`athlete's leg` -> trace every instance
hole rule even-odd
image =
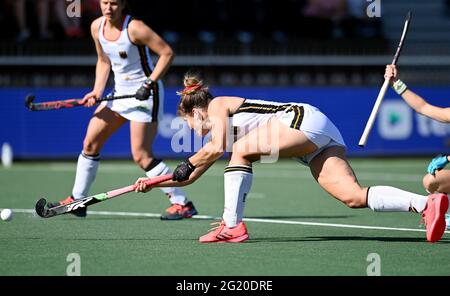
[[[111,135],[127,121],[115,112],[104,106],[99,106],[95,112],[89,123],[83,145],[83,150],[78,159],[76,175],[72,195],[75,199],[87,196],[90,188],[95,178],[99,164],[100,152],[104,144]]]
[[[47,0],[38,0],[36,4],[37,6],[38,21],[40,38],[47,39],[51,37],[51,35],[48,29],[48,25],[49,5],[49,1]]]
[[[26,22],[26,5],[25,0],[18,0],[14,1],[11,2],[13,2],[14,12],[14,16],[16,19],[18,27],[20,31],[18,36],[16,37],[16,41],[21,42],[25,41],[29,38],[31,34]]]
[[[282,123],[277,120],[272,120],[267,124],[252,131],[236,142],[233,146],[233,151],[229,165],[225,170],[224,177],[225,203],[223,219],[228,227],[234,227],[242,221],[246,196],[250,190],[252,181],[252,176],[251,163],[259,159],[263,156],[280,157],[291,157],[302,156],[314,152],[318,147],[308,139],[303,132],[291,128]]]
[[[277,120],[271,120],[265,125],[251,131],[245,136],[237,141],[233,146],[233,153],[230,161],[230,165],[249,165],[253,162],[259,160],[263,156],[272,157],[271,160],[276,160],[276,157],[298,157],[306,155],[317,150],[317,146],[307,138],[303,132],[289,127]]]
[[[246,240],[248,236],[247,230],[244,223],[242,223],[246,197],[250,190],[252,182],[252,170],[251,163],[261,158],[261,156],[282,157],[288,157],[303,156],[317,150],[317,146],[309,140],[301,131],[292,129],[277,120],[272,120],[265,125],[253,130],[233,144],[233,152],[229,164],[224,173],[224,204],[223,223],[214,231],[212,231],[200,238],[200,242],[215,242],[219,241],[238,242]]]
[[[430,174],[425,175],[423,179],[423,184],[426,190],[431,193],[439,192],[444,193],[450,193],[450,170],[440,170],[435,172],[434,176]],[[446,228],[450,230],[450,208],[449,208],[446,215]]]
[[[150,123],[130,121],[130,129],[131,149],[134,162],[138,165],[144,170],[153,162],[154,158],[152,148],[152,144],[157,132],[157,123],[155,122]]]
[[[388,186],[376,186],[368,188],[364,188],[360,186],[351,168],[346,159],[344,148],[333,146],[325,149],[314,158],[310,163],[311,172],[322,187],[334,197],[348,205],[349,207],[356,208],[368,207],[375,211],[408,211],[422,213],[426,227],[427,241],[434,242],[439,240],[445,231],[445,213],[448,207],[448,199],[446,195],[440,194],[434,194],[427,197]]]
[[[446,193],[450,193],[450,170],[444,170],[446,169],[442,170],[436,171],[434,176],[430,174],[425,175],[423,179],[423,184],[426,190],[431,193],[437,192]]]
[[[427,197],[388,186],[376,186],[368,188],[364,188],[359,185],[351,167],[346,160],[344,148],[333,146],[325,149],[314,158],[310,163],[311,172],[322,187],[334,197],[348,205],[349,207],[356,208],[368,207],[375,211],[408,211],[422,213],[426,225],[427,241],[434,242],[439,240],[445,231],[445,213],[448,207],[448,199],[446,195],[440,194],[434,194]]]
[[[345,148],[338,146],[334,146],[324,150],[311,160],[310,167],[313,175],[322,187],[333,196],[353,208],[362,208],[368,206],[377,211],[406,211],[410,210],[422,212],[426,204],[427,197],[404,191],[396,188],[384,186],[376,186],[371,188],[368,195],[368,188],[362,188],[359,184],[353,171],[347,161],[345,155]],[[270,151],[258,149],[253,151],[246,151],[243,147],[249,143],[254,143],[261,140],[260,136],[276,131],[278,137],[271,137],[279,140],[278,143],[273,143],[279,148],[278,152],[280,157],[300,157],[315,151],[318,148],[307,138],[303,132],[290,128],[276,121],[273,121],[265,126],[252,131],[233,146],[233,154],[229,165],[248,165],[262,155],[267,155]]]
[[[312,174],[322,188],[334,197],[341,201],[351,208],[362,208],[367,206],[367,188],[362,188],[358,182],[352,169],[345,158],[345,148],[338,146],[334,146],[324,150],[314,158],[311,161],[309,165]]]
[[[425,207],[427,201],[427,197],[401,190],[393,187],[385,186],[376,186],[368,188],[360,186],[355,175],[346,158],[344,147],[334,146],[326,149],[317,155],[310,163],[310,167],[312,174],[321,186],[331,195],[344,203],[349,207],[354,208],[360,208],[369,207],[375,211],[409,211],[422,212]]]
[[[154,158],[152,147],[153,142],[157,132],[157,122],[142,122],[130,121],[130,128],[131,148],[134,161],[145,171],[148,177],[153,177],[170,173],[170,169],[163,161]],[[177,212],[175,216],[179,219],[193,215],[193,205],[187,199],[184,192],[179,187],[165,187],[160,188],[170,199],[171,204],[175,205]],[[184,216],[179,214],[180,211],[184,212]]]

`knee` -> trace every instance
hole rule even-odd
[[[239,153],[235,153],[234,151],[229,161],[229,165],[250,165],[258,159]]]
[[[435,177],[436,176],[430,175],[432,174],[428,174],[424,176],[423,181],[423,185],[426,190],[430,193],[432,193],[436,192],[439,186],[439,185]]]
[[[237,145],[236,142],[233,146],[233,150],[231,157],[231,163],[243,163],[250,164],[260,159],[261,155],[259,152],[250,150],[249,148],[242,147],[242,145]]]
[[[245,160],[246,160],[246,156],[245,152],[237,150],[233,145],[233,152],[231,156],[231,162],[241,162]]]
[[[144,169],[152,162],[153,158],[148,155],[149,154],[143,151],[133,151],[132,153],[133,159],[136,164],[143,169]]]
[[[350,208],[355,208],[353,209],[361,208],[365,208],[367,206],[365,200],[364,201],[357,199],[349,199],[343,202]]]
[[[347,207],[355,209],[359,208],[363,208],[367,207],[366,193],[362,192],[359,194],[355,194],[357,193],[351,194],[340,200],[347,206]]]
[[[95,142],[89,139],[84,139],[83,144],[83,152],[87,155],[96,155],[100,153],[100,149],[99,145]]]

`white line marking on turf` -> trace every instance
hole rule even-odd
[[[247,197],[249,199],[264,199],[266,196],[266,194],[258,192],[252,192],[254,193],[249,193]]]
[[[381,173],[371,172],[356,171],[356,175],[359,180],[370,181],[380,181],[401,182],[422,183],[423,174],[393,173],[379,172]],[[310,172],[303,169],[282,170],[273,171],[260,169],[254,171],[254,178],[285,179],[301,179],[314,180]],[[48,172],[49,170],[53,172],[75,172],[73,167],[70,168],[62,166],[60,167],[45,167],[41,168],[39,167],[27,168],[23,167],[15,168],[10,168],[9,171],[41,172],[42,171]],[[131,173],[139,173],[138,168],[126,167],[108,166],[110,167],[101,167],[98,173],[111,174],[121,174],[128,175]],[[204,176],[207,177],[223,177],[223,172],[221,171],[212,169],[206,172]]]
[[[270,219],[248,218],[244,218],[244,221],[263,223],[282,224],[296,225],[315,226],[327,227],[346,228],[377,230],[401,231],[414,232],[424,232],[427,230],[423,229],[397,228],[391,227],[372,226],[358,225],[343,224],[329,223],[309,222],[301,221],[290,221]],[[89,215],[116,216],[141,217],[160,217],[160,214],[152,213],[126,212],[104,211],[88,211]],[[202,215],[197,215],[192,218],[203,220],[220,220],[223,218],[214,216]],[[12,209],[13,212],[20,213],[30,213],[35,214],[35,210],[31,209]],[[450,231],[445,231],[445,233],[450,233]]]

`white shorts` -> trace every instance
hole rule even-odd
[[[144,101],[141,101],[134,98],[109,101],[102,102],[102,104],[106,106],[113,111],[130,121],[141,122],[155,122],[161,119],[163,114],[164,91],[162,82],[158,80],[158,87],[155,95]],[[116,87],[113,93],[115,96],[119,96],[133,94],[137,91],[142,84],[138,84],[128,87]]]
[[[304,132],[304,133],[308,139],[314,143],[318,148],[317,150],[313,152],[302,157],[295,157],[294,159],[302,164],[308,166],[312,159],[326,149],[330,147],[336,146],[340,146],[346,148],[346,146],[341,144],[341,143],[335,141],[329,137],[324,135],[320,135],[307,132]]]
[[[306,165],[308,165],[313,158],[326,149],[333,146],[340,146],[345,148],[346,146],[342,136],[337,128],[328,117],[321,112],[317,108],[307,104],[298,104],[304,109],[303,117],[298,129],[304,133],[306,137],[319,148],[315,151],[302,157],[295,157],[294,159]],[[283,123],[292,128],[294,118],[297,115],[293,112],[287,112],[278,119]]]

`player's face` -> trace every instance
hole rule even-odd
[[[206,117],[206,111],[198,109],[194,109],[191,114],[187,115],[184,116],[184,119],[187,123],[190,128],[194,130],[197,135],[202,136],[202,137],[207,135],[210,130],[210,128],[207,122]]]
[[[108,20],[115,20],[121,17],[122,13],[123,5],[121,1],[119,0],[100,0],[100,4],[102,13]]]

